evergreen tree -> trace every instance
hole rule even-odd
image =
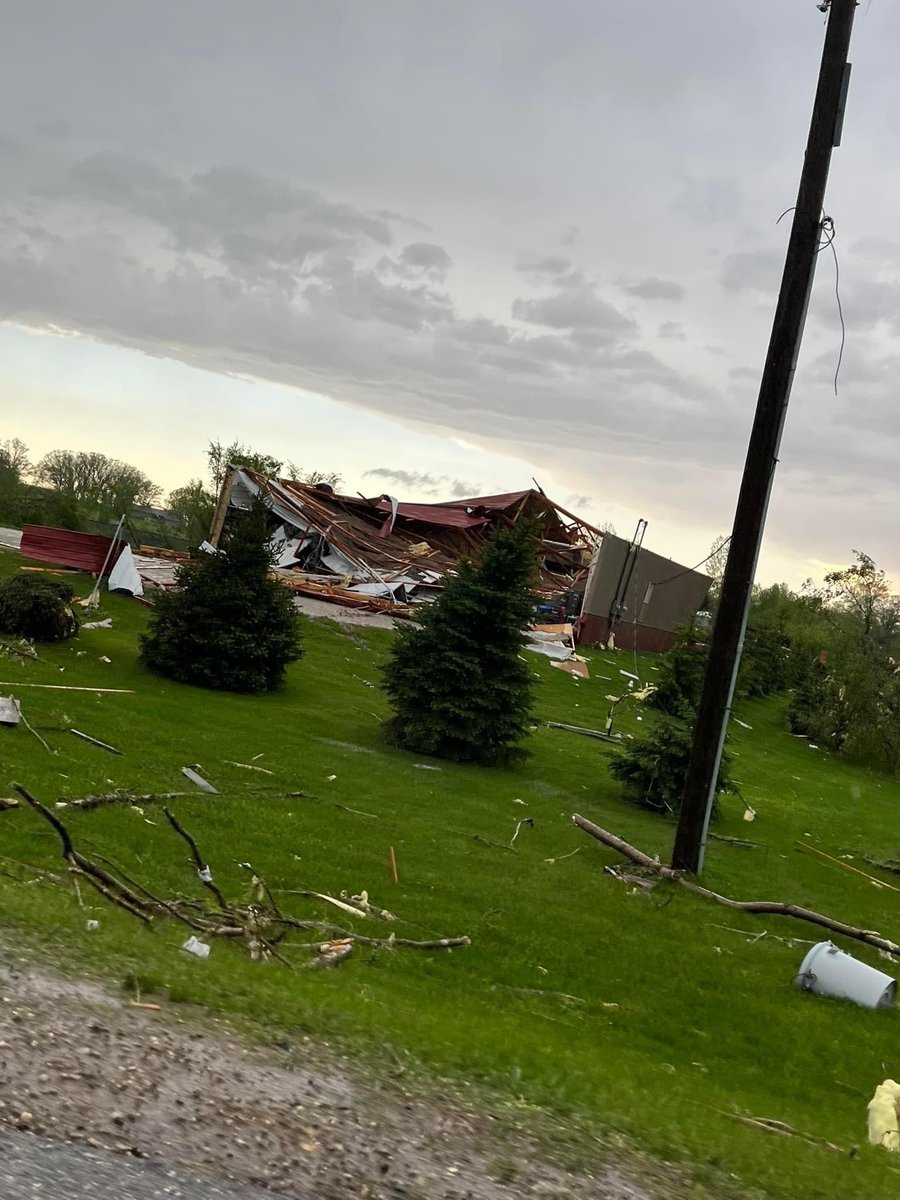
[[[522,658],[523,634],[533,612],[537,541],[534,526],[523,521],[497,532],[490,540],[480,565],[461,560],[454,575],[447,577],[443,592],[432,605],[420,608],[421,622],[401,629],[384,673],[384,688],[396,712],[385,728],[387,740],[405,749],[452,760],[498,765],[521,759],[526,753],[520,744],[527,733],[532,702],[532,673]]]
[[[142,661],[152,670],[176,681],[215,689],[254,693],[272,690],[282,683],[288,664],[301,656],[298,620],[288,589],[268,577],[273,558],[268,546],[267,507],[258,499],[250,510],[239,517],[216,554],[203,553],[177,571],[178,591],[159,595],[149,629],[141,638]]]

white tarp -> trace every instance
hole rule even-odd
[[[530,642],[523,647],[529,651],[542,654],[552,659],[561,660],[568,660],[574,658],[574,652],[572,648],[555,642]]]
[[[128,592],[135,596],[143,595],[143,584],[135,563],[131,548],[127,544],[112,569],[108,578],[108,587],[110,591],[122,590]]]

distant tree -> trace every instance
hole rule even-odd
[[[26,488],[24,480],[31,468],[27,446],[18,438],[0,441],[0,519],[17,525],[22,521]]]
[[[210,443],[206,452],[211,484],[216,495],[220,491],[227,465],[244,466],[269,478],[280,478],[284,460],[256,451],[236,441],[226,446],[218,440]]]
[[[268,543],[267,507],[257,499],[250,510],[240,515],[227,532],[218,553],[203,553],[177,570],[178,590],[157,595],[150,624],[140,643],[143,661],[151,670],[175,681],[214,689],[248,693],[272,691],[282,683],[289,663],[301,657],[299,622],[289,590],[268,577],[273,562]]]
[[[48,486],[76,505],[88,517],[111,518],[128,511],[135,506],[150,506],[160,497],[161,489],[136,467],[96,452],[78,452],[56,449],[42,458],[35,469],[34,476],[37,482]]]
[[[856,630],[861,640],[882,648],[889,646],[900,630],[900,598],[895,594],[884,570],[877,567],[871,557],[861,551],[852,551],[857,561],[845,569],[826,574],[822,587],[808,589],[822,600],[826,607],[844,616]]]
[[[178,517],[190,545],[197,546],[208,537],[216,503],[216,496],[206,488],[200,479],[192,479],[185,485],[172,491],[167,500],[167,509]]]
[[[268,478],[284,477],[307,484],[327,483],[334,488],[340,487],[342,480],[340,473],[301,468],[292,462],[288,462],[255,450],[236,441],[228,445],[216,440],[208,444],[207,456],[211,486],[216,495],[220,491],[228,465],[246,467]]]
[[[420,623],[403,627],[395,641],[382,685],[395,710],[385,727],[386,738],[403,749],[453,760],[498,765],[525,757],[521,744],[528,730],[532,703],[532,673],[522,658],[523,634],[533,610],[536,569],[536,531],[530,523],[522,522],[497,532],[488,544],[480,565],[461,560],[454,575],[446,576],[444,590],[435,602],[416,611]]]
[[[711,611],[716,609],[727,562],[730,543],[730,535],[718,535],[711,544],[710,554],[702,568],[712,581],[708,601]]]
[[[0,472],[9,472],[15,475],[18,480],[23,480],[30,472],[32,468],[30,460],[28,447],[18,437],[4,440],[0,440]]]
[[[900,632],[900,602],[884,571],[866,554],[854,550],[855,562],[846,568],[828,573],[820,586],[807,582],[804,600],[819,618],[817,642],[807,641],[804,668],[795,687],[788,713],[793,731],[806,734],[818,744],[874,767],[896,774],[900,768],[900,666],[895,659]]]
[[[304,470],[292,462],[287,462],[287,477],[292,480],[310,485],[325,483],[336,489],[340,487],[343,482],[342,476],[337,472],[328,472],[315,469]]]

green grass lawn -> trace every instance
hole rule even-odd
[[[24,727],[0,730],[0,795],[16,779],[48,803],[122,787],[142,792],[189,790],[180,767],[199,762],[222,795],[190,794],[171,805],[197,838],[225,892],[238,895],[248,884],[237,863],[249,859],[277,888],[359,892],[436,935],[469,934],[472,947],[449,954],[361,951],[334,972],[292,972],[277,963],[254,964],[235,946],[218,941],[205,962],[179,952],[188,931],[163,921],[152,931],[86,893],[87,914],[69,889],[0,878],[3,938],[35,955],[60,953],[118,985],[130,981],[272,1031],[317,1035],[376,1065],[405,1061],[409,1078],[450,1080],[505,1113],[565,1118],[576,1154],[622,1143],[685,1166],[715,1196],[880,1197],[899,1183],[895,1159],[865,1145],[866,1104],[877,1082],[900,1071],[900,1021],[895,1011],[877,1013],[800,993],[791,983],[807,947],[767,938],[753,943],[721,926],[819,941],[815,928],[779,919],[743,916],[669,888],[637,893],[603,872],[617,858],[570,825],[577,810],[650,853],[669,854],[673,825],[623,803],[607,770],[611,746],[559,730],[537,729],[526,765],[501,771],[426,762],[383,746],[378,729],[387,707],[375,683],[392,635],[382,631],[343,631],[331,622],[304,622],[306,653],[279,694],[258,699],[210,693],[161,681],[138,666],[136,638],[148,611],[129,599],[104,596],[102,611],[115,625],[42,652],[47,664],[0,659],[0,694],[17,693],[29,721],[55,751],[49,755]],[[752,850],[711,842],[703,883],[737,898],[791,900],[896,938],[900,933],[900,896],[795,851],[798,838],[834,854],[898,855],[898,783],[834,760],[785,732],[782,701],[745,704],[738,713],[753,729],[733,728],[734,774],[759,817],[748,826],[738,801],[727,799],[716,831],[767,843]],[[157,806],[61,810],[81,848],[109,857],[160,893],[191,892],[197,879]],[[594,652],[591,679],[577,683],[536,654],[528,660],[539,677],[537,718],[598,727],[633,658]],[[58,870],[60,847],[48,827],[29,809],[0,814],[0,851],[6,858]],[[727,1115],[771,1117],[860,1153],[852,1157],[759,1132]],[[133,696],[16,688],[8,681],[133,688]],[[294,915],[353,922],[320,902],[296,899],[284,903]],[[70,724],[125,751],[117,758],[70,735]],[[521,817],[533,817],[511,853],[476,840],[507,842]],[[890,972],[876,953],[850,942],[842,948]],[[635,711],[618,719],[621,730],[640,730]],[[0,555],[0,572],[18,570],[18,558]],[[640,678],[653,680],[652,658],[639,660]],[[271,776],[229,765],[228,760],[266,767]],[[392,881],[389,847],[395,848],[400,883]],[[87,932],[86,916],[100,919],[99,931]]]

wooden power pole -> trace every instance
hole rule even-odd
[[[839,145],[850,66],[847,59],[857,0],[826,0],[817,7],[828,14],[827,29],[805,156],[777,304],[746,459],[701,696],[671,865],[696,874],[702,870],[704,850],[747,621],[753,584],[786,412],[801,342],[820,238],[825,192],[833,146]]]

